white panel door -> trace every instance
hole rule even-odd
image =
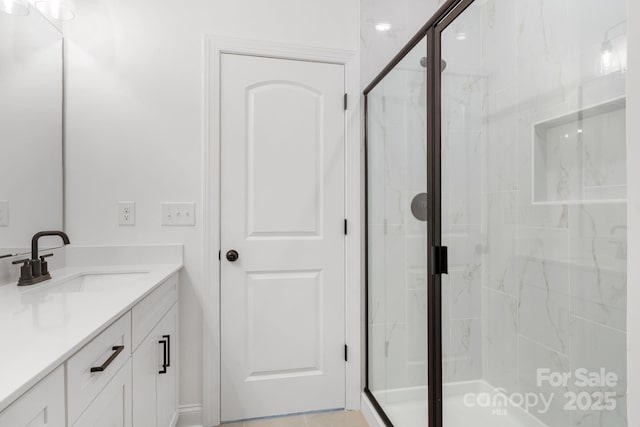
[[[344,233],[344,67],[340,65],[225,54],[222,58],[221,105],[221,233],[222,419],[226,421],[344,407],[345,402]],[[234,262],[227,259],[227,251],[236,250],[240,257]]]

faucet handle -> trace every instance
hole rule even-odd
[[[48,263],[45,259],[51,257],[55,254],[52,253],[50,254],[43,255],[39,256],[40,260],[41,275],[45,276],[49,276]]]
[[[18,282],[18,286],[25,286],[33,283],[32,260],[28,259],[23,259],[21,260],[13,261],[12,264],[18,264],[22,263],[23,264],[20,270],[20,277]]]

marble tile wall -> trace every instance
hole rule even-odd
[[[595,156],[595,168],[584,175],[580,162],[585,154],[576,142],[585,140],[592,152],[602,152],[609,139],[592,129],[590,135],[556,146],[561,152],[550,157],[557,163],[555,179],[545,183],[558,193],[549,200],[533,199],[532,145],[534,124],[623,96],[625,74],[623,68],[604,74],[599,66],[600,50],[605,32],[626,18],[625,1],[563,0],[547,2],[488,0],[467,11],[481,21],[483,86],[482,91],[482,248],[482,377],[494,386],[522,392],[555,392],[557,396],[550,411],[538,417],[549,426],[626,426],[626,203],[607,199],[618,199],[620,188],[614,189],[603,184],[613,180],[617,186],[624,183],[614,170],[624,169],[625,149],[619,145],[616,159],[606,155]],[[547,368],[560,372],[572,372],[579,368],[612,370],[621,379],[616,387],[579,389],[574,391],[616,391],[617,408],[613,411],[565,411],[563,389],[540,388],[536,383],[536,368]],[[584,202],[584,194],[564,203],[561,196],[573,183],[595,187],[604,200],[599,203]],[[599,126],[617,129],[621,127],[614,116],[599,122]],[[608,33],[610,37],[625,37],[623,25]],[[582,176],[607,176],[599,182]]]
[[[443,244],[449,247],[449,275],[443,278],[443,379],[446,383],[481,379],[483,366],[482,341],[484,330],[482,315],[482,241],[481,228],[483,215],[482,208],[482,163],[478,161],[482,156],[482,142],[483,120],[482,114],[484,79],[480,66],[482,57],[481,40],[477,35],[480,29],[480,22],[475,16],[464,15],[449,28],[443,38],[443,59],[447,64],[442,76],[443,97],[442,102],[442,224]]]

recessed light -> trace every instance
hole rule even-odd
[[[392,28],[391,24],[387,23],[378,23],[374,26],[377,31],[384,32],[388,31]]]

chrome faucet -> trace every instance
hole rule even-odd
[[[48,268],[47,258],[53,256],[53,254],[48,254],[39,256],[39,251],[38,246],[40,238],[50,236],[56,236],[60,237],[65,245],[71,244],[67,234],[61,231],[43,231],[35,234],[32,239],[31,252],[31,259],[25,259],[14,261],[13,264],[18,264],[22,263],[20,279],[17,286],[27,286],[36,284],[51,278]]]

